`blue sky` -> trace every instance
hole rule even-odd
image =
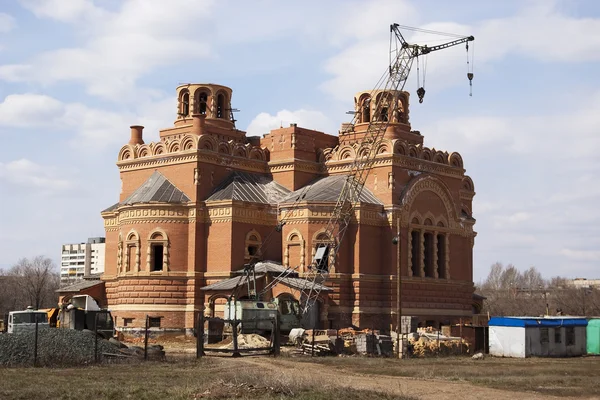
[[[233,106],[240,109],[237,126],[257,136],[289,122],[334,134],[353,108],[353,93],[372,88],[386,66],[390,23],[476,36],[473,98],[468,95],[465,51],[462,46],[429,55],[425,103],[416,102],[416,74],[406,84],[412,99],[410,112],[413,129],[423,132],[427,147],[460,152],[477,191],[473,208],[478,233],[474,253],[475,281],[485,276],[493,262],[512,263],[522,270],[535,265],[545,276],[600,277],[600,134],[600,79],[600,4],[595,1],[410,1],[406,0],[330,1],[68,0],[8,0],[0,4],[0,268],[10,266],[20,258],[44,254],[58,261],[61,243],[85,241],[87,237],[104,235],[100,210],[117,201],[120,183],[115,162],[119,148],[129,140],[129,125],[144,124],[146,141],[158,139],[158,129],[171,126],[175,116],[175,86],[185,82],[214,82],[233,88]],[[434,44],[440,37],[407,34],[409,41]]]

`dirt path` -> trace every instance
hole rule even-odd
[[[420,379],[405,377],[392,377],[377,375],[362,374],[342,369],[335,370],[323,365],[314,363],[298,362],[281,358],[275,360],[269,357],[246,357],[237,359],[221,358],[223,363],[235,365],[239,368],[240,363],[272,372],[276,374],[293,374],[299,378],[318,383],[325,386],[346,387],[392,393],[398,395],[407,395],[424,399],[459,399],[463,400],[489,398],[489,399],[512,400],[516,398],[525,398],[535,400],[550,399],[559,397],[538,394],[530,392],[522,392],[508,391],[477,386],[469,383],[430,379]]]

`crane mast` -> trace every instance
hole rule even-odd
[[[300,300],[303,305],[304,314],[312,307],[319,296],[322,286],[314,283],[323,284],[329,275],[329,262],[335,260],[350,223],[371,169],[376,159],[377,151],[386,131],[390,124],[390,118],[370,118],[368,127],[360,144],[355,158],[352,163],[348,174],[325,229],[326,239],[317,249],[315,257],[309,266],[305,276],[307,283],[302,291]],[[383,84],[373,90],[372,95],[375,91],[390,92],[403,90],[411,70],[414,60],[420,56],[475,40],[473,36],[464,37],[442,44],[433,46],[410,44],[404,39],[398,24],[391,24],[390,29],[390,61],[386,79]],[[388,102],[385,96],[380,96],[371,109],[375,117],[381,115],[384,108],[392,107],[390,116],[397,112],[398,101]],[[425,90],[419,87],[418,93],[421,103]],[[352,122],[352,130],[357,122],[356,116]],[[469,80],[473,79],[471,73]]]

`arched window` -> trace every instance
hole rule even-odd
[[[311,265],[315,266],[318,271],[327,271],[331,272],[334,267],[335,261],[333,254],[332,248],[335,244],[326,232],[321,232],[314,236],[312,250],[313,254],[312,261],[313,261]]]
[[[208,94],[205,92],[200,92],[197,96],[195,101],[196,105],[196,111],[197,113],[205,115],[207,110]]]
[[[216,117],[219,118],[225,119],[226,117],[226,108],[225,97],[221,92],[217,97],[217,104]]]
[[[260,234],[256,230],[252,230],[246,235],[245,246],[245,260],[259,259],[261,255],[261,249],[262,242]]]
[[[366,123],[370,122],[370,105],[371,99],[370,97],[366,97],[363,101],[361,107],[362,112],[361,117],[361,122]]]
[[[139,236],[136,231],[131,231],[127,236],[125,244],[125,260],[124,271],[121,271],[126,273],[131,272],[138,272],[140,265],[140,241]]]
[[[180,103],[180,115],[184,117],[189,115],[189,111],[190,111],[189,107],[190,103],[190,98],[189,93],[187,90],[183,91],[182,91]]]
[[[122,268],[123,264],[123,241],[121,233],[120,232],[118,236],[117,253],[117,274],[121,273]]]
[[[438,277],[444,279],[448,278],[446,262],[446,238],[444,234],[437,234],[437,267]]]
[[[416,277],[420,276],[421,252],[421,245],[420,232],[417,230],[412,230],[410,238],[411,240],[411,249],[410,256],[411,266],[410,275]]]
[[[148,238],[148,245],[146,251],[147,260],[146,263],[146,271],[151,272],[167,272],[169,268],[169,244],[167,235],[164,231],[157,229],[150,234]]]
[[[287,236],[287,240],[285,244],[284,259],[284,266],[294,268],[298,267],[300,271],[303,270],[305,265],[305,243],[303,238],[299,231],[295,230]]]

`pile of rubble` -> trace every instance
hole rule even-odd
[[[96,359],[95,350],[96,342],[94,333],[90,331],[81,331],[65,329],[43,329],[38,331],[37,360],[37,366],[59,366],[82,365],[94,363]],[[35,333],[31,331],[17,334],[0,334],[0,366],[30,366],[34,365],[35,339]],[[144,349],[136,346],[128,347],[115,339],[107,340],[98,338],[97,344],[98,360],[102,362],[112,358],[144,358]],[[164,358],[164,352],[161,346],[153,346],[148,349],[149,358]]]

